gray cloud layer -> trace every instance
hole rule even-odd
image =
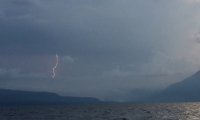
[[[0,35],[1,71],[9,71],[13,69],[18,69],[19,76],[9,77],[7,81],[2,80],[2,86],[7,86],[8,88],[27,89],[53,91],[65,94],[94,96],[107,99],[111,99],[128,91],[138,88],[149,88],[154,89],[158,88],[161,84],[166,85],[180,80],[189,74],[199,69],[199,62],[200,58],[198,54],[200,50],[199,42],[199,28],[200,24],[198,15],[200,11],[199,7],[200,3],[196,0],[164,0],[160,1],[156,0],[103,0],[99,1],[95,0],[60,0],[56,1],[52,0],[0,0]],[[48,76],[50,76],[55,54],[59,54],[60,58],[59,67],[57,71],[57,83],[50,81]],[[1,79],[6,79],[4,74]],[[44,87],[47,83],[49,87]],[[110,96],[114,93],[116,96]]]

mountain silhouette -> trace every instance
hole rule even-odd
[[[77,104],[94,103],[99,103],[100,101],[98,99],[89,97],[75,97],[65,96],[61,96],[55,93],[45,92],[40,92],[22,91],[16,90],[0,89],[0,105],[24,105],[41,104]]]
[[[171,85],[165,89],[160,92],[153,95],[150,99],[151,102],[199,102],[200,100],[200,70],[193,75],[185,79],[184,80],[177,83]]]

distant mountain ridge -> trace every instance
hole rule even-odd
[[[14,90],[4,89],[0,89],[0,105],[21,105],[44,104],[78,104],[95,103],[100,103],[101,101],[96,98],[88,97],[75,97],[65,96],[61,96],[55,93],[45,92],[36,92],[26,91]]]
[[[200,70],[193,75],[185,79],[184,80],[177,83],[171,85],[162,91],[154,95],[150,98],[150,101],[155,102],[200,102]]]
[[[79,97],[61,96],[55,93],[47,92],[40,92],[22,91],[18,90],[0,89],[0,105],[35,105],[42,104],[40,105],[57,104],[78,104],[99,103],[106,103],[101,101],[96,98],[88,97]],[[152,102],[156,103],[161,102],[200,102],[200,70],[193,75],[185,79],[184,80],[171,85],[165,89],[159,92],[157,92],[152,95],[148,95],[145,97],[132,102],[140,103],[139,102],[145,103],[148,102]]]

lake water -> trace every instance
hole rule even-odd
[[[172,104],[137,104],[139,105],[131,104],[121,104],[99,105],[67,105],[61,106],[63,105],[43,106],[22,106],[4,107],[0,107],[0,120],[200,120],[200,103],[185,103],[177,104]]]

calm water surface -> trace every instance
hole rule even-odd
[[[0,120],[200,120],[200,103],[185,103],[177,104],[173,103],[175,104],[147,104],[143,105],[125,104],[102,105],[70,105],[60,106],[62,105],[56,106],[25,106],[19,107],[21,106],[5,107],[0,107]]]

